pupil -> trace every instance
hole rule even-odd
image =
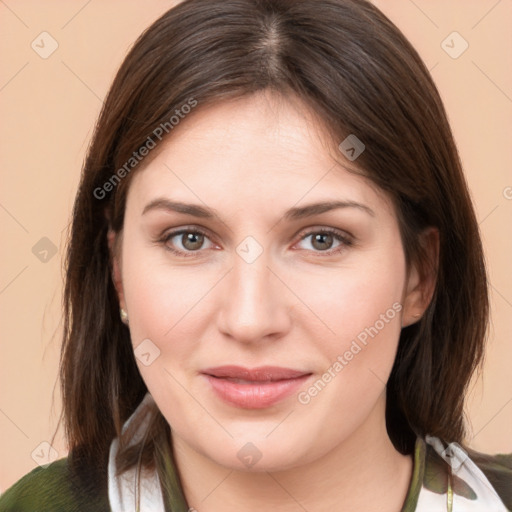
[[[200,234],[189,233],[185,235],[185,240],[183,244],[186,248],[191,249],[191,250],[199,248],[201,245],[202,239],[202,235]],[[186,245],[188,243],[192,244],[192,247]]]
[[[323,233],[318,233],[314,238],[314,244],[320,242],[320,247],[316,248],[325,249],[326,247],[325,238],[327,237],[328,242],[332,242],[332,235]],[[331,244],[327,243],[327,246]]]

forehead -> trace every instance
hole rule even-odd
[[[223,210],[230,204],[238,208],[271,208],[280,204],[290,205],[301,202],[310,202],[316,199],[347,199],[370,203],[382,202],[382,206],[389,209],[390,201],[370,180],[346,169],[348,163],[335,147],[326,130],[306,106],[295,100],[291,102],[283,97],[265,93],[201,107],[186,116],[167,138],[160,142],[156,155],[133,176],[128,199],[141,204],[159,195],[169,194],[175,200],[202,202]]]

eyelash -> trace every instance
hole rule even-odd
[[[332,256],[339,253],[347,247],[353,246],[354,241],[348,236],[333,228],[320,228],[320,229],[308,231],[300,238],[299,242],[302,241],[312,235],[319,234],[326,234],[332,235],[342,244],[336,248],[325,251],[312,251],[320,257]],[[193,251],[186,251],[186,252],[169,247],[168,242],[176,236],[184,234],[199,234],[205,237],[209,238],[208,234],[204,231],[198,228],[184,228],[167,233],[162,237],[157,240],[157,242],[163,245],[165,249],[172,253],[181,257],[195,257],[197,253],[203,252],[201,250]]]

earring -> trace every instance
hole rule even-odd
[[[418,318],[422,316],[422,314],[420,313],[416,313],[418,314],[413,314],[412,317],[414,318]],[[404,326],[403,322],[401,327],[403,328]]]
[[[122,308],[120,308],[120,313],[121,321],[126,325],[128,325],[128,313]]]

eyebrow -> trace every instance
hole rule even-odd
[[[315,203],[299,207],[293,207],[287,210],[284,214],[284,220],[295,220],[309,217],[327,212],[332,210],[344,208],[356,208],[365,212],[374,217],[376,213],[366,205],[353,201],[339,201],[327,201]],[[153,210],[160,210],[177,212],[201,218],[207,218],[220,217],[217,210],[199,205],[173,201],[166,198],[158,198],[153,200],[145,206],[142,215]]]

